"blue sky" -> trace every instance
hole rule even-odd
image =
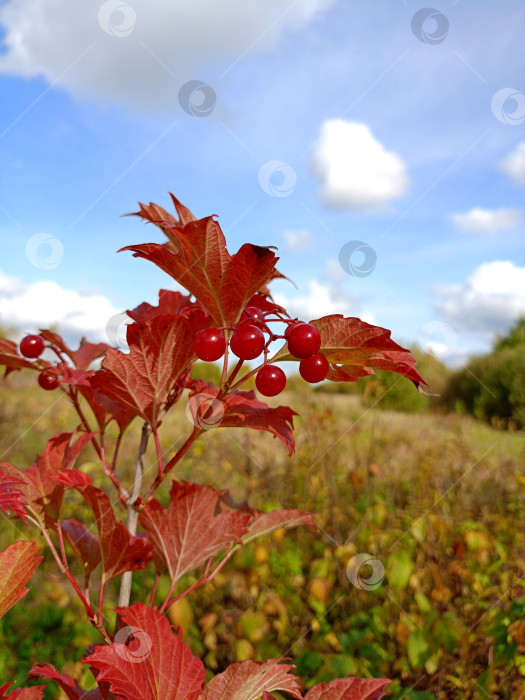
[[[105,341],[107,323],[114,315],[145,300],[155,302],[158,289],[171,281],[150,264],[116,252],[123,245],[161,239],[154,228],[120,214],[135,210],[137,200],[169,205],[170,190],[199,217],[217,213],[232,253],[245,241],[279,247],[280,269],[296,282],[298,289],[283,281],[273,284],[274,296],[306,320],[330,313],[358,316],[392,330],[396,341],[422,344],[451,365],[488,348],[496,332],[504,332],[525,309],[525,53],[523,49],[524,5],[518,0],[503,3],[459,0],[426,5],[408,0],[297,0],[285,3],[273,0],[134,1],[6,0],[0,4],[1,179],[0,184],[0,324],[17,324],[24,332],[56,323],[70,336],[88,335]],[[343,247],[355,251],[342,266],[338,257]]]

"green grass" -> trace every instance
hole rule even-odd
[[[422,413],[415,415],[371,408],[365,396],[313,392],[305,386],[269,401],[290,406],[302,414],[296,420],[297,452],[289,459],[283,445],[266,433],[247,430],[211,430],[195,445],[174,476],[229,489],[237,501],[248,498],[252,506],[301,508],[318,513],[319,532],[300,530],[260,540],[242,550],[214,581],[190,597],[191,607],[179,606],[171,617],[184,628],[186,641],[202,656],[211,673],[240,658],[293,657],[308,685],[340,675],[370,675],[394,678],[392,696],[399,698],[437,698],[518,697],[525,677],[525,598],[523,594],[525,503],[520,477],[524,472],[525,436],[496,430],[467,416]],[[30,596],[5,616],[2,629],[4,650],[0,655],[4,679],[22,678],[33,662],[48,661],[60,666],[69,658],[77,662],[94,634],[81,621],[70,588],[54,576],[52,562],[47,562],[32,579]],[[0,414],[0,455],[20,467],[29,466],[52,434],[72,429],[76,424],[65,399],[35,389],[33,377],[11,376],[3,387]],[[346,574],[347,562],[357,553],[370,553],[385,566],[385,579],[372,592],[353,587]],[[162,448],[170,456],[192,430],[182,404],[166,419],[161,438]],[[131,475],[141,428],[136,420],[123,450],[123,481]],[[134,579],[133,600],[144,600],[153,575],[149,569]],[[92,452],[80,458],[99,486],[105,483],[94,467]],[[11,524],[0,532],[2,549],[14,538]],[[157,465],[151,449],[146,460],[147,473],[153,475]],[[80,666],[70,665],[70,674],[79,674]],[[63,517],[71,517],[66,504]]]

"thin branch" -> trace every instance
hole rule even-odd
[[[137,457],[133,487],[131,495],[127,500],[127,527],[129,532],[132,536],[136,536],[139,513],[134,504],[140,496],[144,469],[144,458],[150,433],[150,426],[145,422],[142,428],[141,438]],[[119,597],[119,607],[127,607],[130,601],[132,577],[132,572],[128,571],[122,574]]]

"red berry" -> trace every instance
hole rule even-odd
[[[299,365],[299,371],[302,378],[309,383],[316,383],[325,379],[329,369],[329,364],[326,358],[320,354],[316,354],[312,356],[302,360]]]
[[[274,396],[280,393],[284,390],[286,383],[286,376],[283,370],[276,366],[267,364],[263,366],[256,375],[256,387],[261,394],[265,396]]]
[[[318,351],[321,345],[321,341],[320,334],[314,326],[306,323],[300,323],[293,327],[288,336],[288,349],[292,356],[301,359],[310,357]]]
[[[51,391],[57,388],[59,384],[57,377],[55,375],[51,374],[47,371],[44,371],[39,374],[38,379],[39,384],[42,389]]]
[[[226,342],[223,334],[218,328],[207,328],[197,334],[194,343],[194,352],[200,360],[207,361],[214,361],[219,359],[224,355],[226,348]]]
[[[43,351],[45,346],[44,341],[41,336],[37,335],[26,335],[20,343],[20,351],[23,356],[27,358],[33,359],[37,358],[41,355]]]
[[[245,307],[243,314],[255,321],[264,321],[264,316],[262,311],[257,307],[253,306]]]
[[[234,332],[230,340],[230,347],[233,353],[242,360],[252,360],[259,356],[263,350],[265,345],[265,338],[263,332],[257,327],[250,324],[239,326]]]
[[[296,320],[287,325],[284,335],[286,339],[289,335],[291,331],[291,330],[300,324],[304,323],[304,322],[297,320]]]

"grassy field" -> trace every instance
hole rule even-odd
[[[392,698],[516,698],[525,697],[525,573],[525,498],[520,476],[525,473],[525,435],[498,431],[464,416],[430,414],[412,415],[369,408],[359,396],[315,393],[308,387],[280,395],[273,403],[291,406],[301,414],[296,421],[297,450],[291,459],[278,441],[261,432],[233,429],[208,431],[183,462],[176,477],[230,489],[235,499],[265,509],[280,507],[305,509],[318,514],[319,532],[303,530],[276,533],[243,549],[214,581],[169,612],[173,622],[182,626],[187,643],[203,658],[210,673],[222,670],[228,662],[247,658],[292,657],[307,685],[344,675],[392,677]],[[31,594],[3,619],[0,678],[23,677],[34,661],[48,661],[67,668],[72,675],[87,674],[79,662],[86,645],[98,638],[81,619],[70,589],[58,579],[52,562],[46,560],[32,581]],[[65,398],[36,389],[32,377],[13,376],[3,385],[0,409],[0,459],[28,467],[52,434],[72,429],[76,423]],[[372,591],[352,584],[346,571],[349,560],[364,552],[379,562],[374,569],[385,576]],[[187,437],[192,427],[181,404],[163,425],[162,446],[168,455]],[[123,474],[131,473],[141,425],[132,427],[123,455]],[[153,576],[149,569],[134,579],[133,600],[145,600]],[[26,536],[5,520],[0,538],[3,549],[15,537]],[[89,452],[80,460],[99,486],[105,486]],[[364,580],[373,570],[364,564],[358,571]],[[79,507],[76,502],[63,517],[72,517]],[[148,455],[148,468],[154,469],[153,455]],[[159,600],[168,583],[162,581]]]

